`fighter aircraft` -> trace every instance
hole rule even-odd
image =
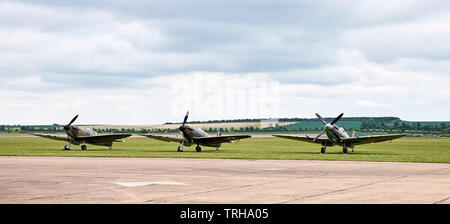
[[[70,150],[70,144],[79,145],[81,144],[81,150],[87,150],[86,143],[95,145],[104,146],[108,146],[111,150],[113,142],[125,142],[118,139],[126,138],[131,136],[131,134],[120,134],[102,135],[98,135],[98,133],[88,128],[82,128],[72,125],[78,117],[80,115],[76,115],[67,125],[52,124],[59,127],[63,127],[67,134],[67,136],[57,135],[52,135],[33,133],[32,135],[55,140],[63,141],[67,141],[68,143],[64,148],[64,150]]]
[[[348,148],[352,148],[353,153],[355,145],[357,145],[387,141],[403,137],[406,135],[400,134],[385,135],[369,136],[356,136],[354,130],[351,138],[343,128],[336,125],[335,124],[343,117],[344,113],[342,113],[330,123],[327,123],[317,112],[316,115],[321,122],[325,125],[323,131],[319,135],[314,138],[307,136],[298,136],[276,135],[272,135],[276,137],[308,142],[313,143],[322,144],[321,153],[326,153],[326,146],[330,146],[338,145],[343,146],[343,153],[348,153]],[[326,132],[327,137],[320,137]]]
[[[249,135],[241,135],[225,136],[221,136],[219,133],[218,136],[210,136],[204,131],[199,128],[193,128],[187,125],[186,124],[189,115],[189,111],[188,111],[181,126],[177,129],[182,133],[183,136],[177,137],[148,134],[140,134],[143,136],[150,138],[168,142],[178,142],[181,144],[178,148],[178,152],[183,152],[183,147],[186,146],[190,147],[192,145],[196,145],[196,151],[201,153],[201,149],[200,145],[205,146],[211,147],[215,147],[218,151],[222,143],[232,143],[233,141],[252,137]]]

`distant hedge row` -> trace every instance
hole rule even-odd
[[[365,132],[407,133],[428,134],[441,134],[450,135],[450,122],[416,122],[404,121],[395,117],[374,117],[376,118],[365,117],[351,118],[343,118],[336,124],[343,127],[347,130],[353,130]],[[206,128],[205,131],[209,133],[262,133],[285,132],[315,132],[323,129],[323,124],[316,119],[294,118],[279,119],[280,122],[298,122],[290,125],[266,128],[254,127]],[[18,125],[0,125],[0,132],[16,133],[25,132],[63,132],[62,128],[49,125],[28,125],[24,126]],[[98,129],[94,128],[94,131],[101,133],[178,133],[177,129],[161,129],[157,128],[153,129],[116,128],[108,128]],[[221,120],[202,122],[190,122],[190,124],[215,123],[225,123],[236,122],[240,123],[247,122],[259,122],[259,119],[244,119],[240,120]],[[330,122],[335,118],[325,118],[326,122]]]

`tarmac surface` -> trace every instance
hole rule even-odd
[[[437,203],[450,204],[450,164],[414,163],[360,162],[337,161],[249,160],[195,159],[104,158],[51,157],[0,157],[0,204],[33,204],[37,203],[50,204],[60,203],[119,204],[164,204],[168,203],[181,204],[196,204],[200,203],[217,204],[305,204],[327,203],[338,204],[405,204],[416,203],[432,204]]]

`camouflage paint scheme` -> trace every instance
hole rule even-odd
[[[281,138],[320,144],[322,144],[321,153],[326,153],[326,146],[330,146],[338,145],[343,146],[343,152],[345,153],[349,152],[347,148],[352,148],[353,153],[355,145],[374,143],[393,140],[399,138],[406,136],[402,134],[383,135],[369,136],[356,136],[354,131],[352,137],[349,136],[343,128],[336,125],[335,124],[343,117],[344,113],[342,113],[330,123],[327,123],[317,112],[316,114],[317,118],[325,124],[324,129],[317,137],[313,138],[306,136],[299,136],[277,135],[273,135],[273,136]],[[321,137],[324,133],[328,137]]]
[[[249,135],[237,135],[221,136],[219,132],[217,136],[211,136],[200,128],[193,128],[187,125],[186,124],[189,114],[189,110],[184,119],[183,123],[178,129],[182,134],[182,136],[167,136],[148,134],[140,134],[143,136],[154,139],[162,141],[171,142],[177,142],[181,144],[178,148],[178,151],[181,152],[183,151],[183,147],[186,146],[190,147],[192,145],[197,145],[196,150],[197,152],[201,152],[201,148],[200,145],[205,146],[211,147],[215,147],[218,151],[222,143],[232,143],[233,141],[252,137]]]
[[[66,150],[70,150],[70,145],[72,144],[77,145],[81,145],[82,150],[87,150],[86,144],[90,144],[94,145],[105,146],[112,148],[113,142],[125,142],[119,139],[130,137],[132,134],[120,134],[102,135],[98,135],[98,133],[88,128],[82,128],[72,125],[79,115],[76,115],[69,124],[65,125],[55,124],[54,125],[59,127],[63,127],[67,135],[68,136],[56,135],[52,135],[35,133],[31,134],[33,135],[54,140],[65,141],[70,143],[63,148]]]

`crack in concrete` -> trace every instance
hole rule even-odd
[[[446,201],[450,200],[450,197],[447,197],[443,199],[433,203],[434,204],[440,204],[445,202]]]
[[[153,199],[145,201],[144,203],[148,203],[156,201],[163,201],[171,198],[187,196],[197,194],[212,193],[210,192],[222,191],[226,190],[237,189],[259,185],[264,185],[281,182],[289,181],[293,180],[297,180],[299,178],[290,178],[286,179],[273,181],[257,184],[250,184],[237,186],[233,187],[229,187],[217,189],[213,189],[206,191],[195,192],[187,194],[172,196],[157,199]],[[269,170],[264,169],[266,170],[248,172],[248,173],[229,175],[224,176],[224,177],[228,177],[243,176],[261,173],[267,172],[271,172],[273,171]],[[327,176],[328,174],[327,172],[326,174],[314,175],[315,176],[300,177],[303,178],[311,178],[321,176]]]
[[[279,182],[287,181],[293,179],[290,179],[286,180],[280,180],[268,182],[257,184],[249,184],[232,187],[221,188],[217,189],[213,189],[205,191],[194,192],[186,194],[172,196],[156,199],[148,200],[143,203],[148,203],[156,201],[164,201],[171,198],[182,197],[192,195],[209,193],[213,192],[220,191],[228,190],[237,189],[254,186],[259,185],[264,185]]]
[[[392,178],[387,179],[374,182],[366,184],[359,185],[347,188],[345,188],[337,190],[325,192],[318,194],[311,195],[291,200],[280,202],[280,204],[292,203],[293,202],[311,198],[318,197],[331,194],[352,190],[365,187],[374,185],[385,182],[402,179],[414,175],[421,175],[442,171],[448,169],[446,168],[441,168],[443,169],[433,170],[427,171],[415,174],[415,173],[410,174]],[[442,202],[441,200],[437,203]],[[448,199],[450,198],[443,200],[444,201]]]
[[[206,191],[194,192],[186,194],[179,195],[166,197],[157,199],[148,200],[143,203],[148,203],[156,201],[164,201],[171,198],[181,197],[186,196],[200,194],[215,192],[227,190],[238,189],[255,186],[260,186],[275,183],[287,182],[288,181],[297,180],[300,178],[286,178],[288,179],[277,180],[256,184],[249,184],[231,187],[221,188],[217,189],[213,189]],[[300,177],[303,179],[311,178],[321,176],[326,176],[329,174],[322,174],[320,175],[316,175],[312,176]],[[248,174],[261,173],[259,172],[250,172],[252,173],[248,173]],[[242,176],[242,174],[238,174],[240,175],[235,175],[238,176]],[[265,171],[260,171],[263,172]]]

